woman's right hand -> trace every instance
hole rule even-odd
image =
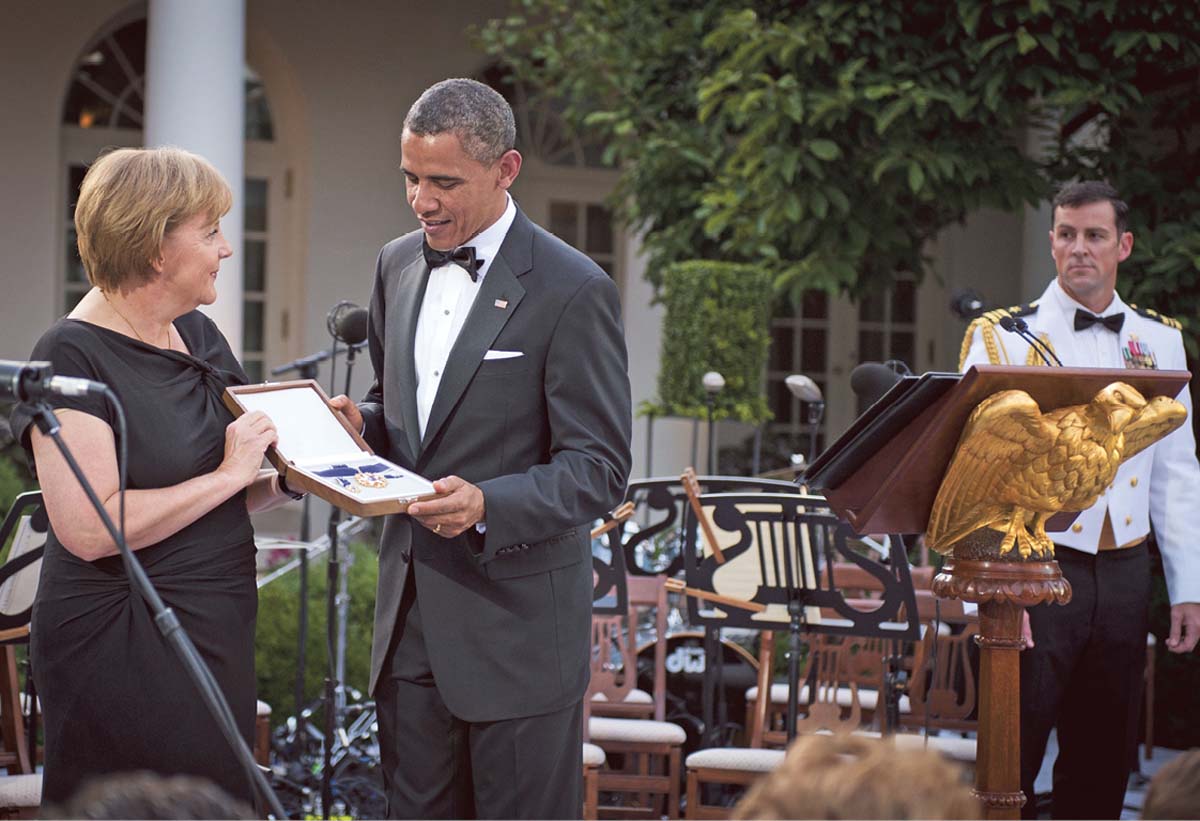
[[[218,470],[224,472],[235,480],[239,489],[249,486],[257,478],[266,448],[276,442],[278,437],[275,425],[263,411],[254,411],[243,415],[227,426],[226,430],[224,458]]]

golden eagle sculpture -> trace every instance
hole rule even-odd
[[[1175,400],[1162,395],[1148,402],[1135,388],[1117,381],[1098,392],[1088,404],[1064,407],[1044,414],[1030,394],[1020,390],[1001,391],[980,402],[968,419],[933,506],[927,534],[928,545],[942,553],[951,553],[956,542],[977,529],[990,527],[1004,534],[999,553],[1009,553],[1016,544],[1021,557],[1053,557],[1053,543],[1044,530],[1047,519],[1061,511],[1077,512],[1091,507],[1112,482],[1121,463],[1178,428],[1186,418],[1186,408]]]

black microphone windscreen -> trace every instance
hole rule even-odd
[[[999,322],[1000,326],[1005,330],[1011,332],[1016,332],[1020,330],[1016,320],[1012,317],[1007,315],[1000,317]]]
[[[863,362],[854,368],[851,373],[850,380],[851,387],[856,396],[864,400],[868,406],[876,402],[901,379],[900,375],[887,366],[877,362]]]
[[[366,308],[356,307],[340,313],[335,324],[335,335],[341,342],[351,345],[363,342],[367,338],[368,322],[368,312]]]

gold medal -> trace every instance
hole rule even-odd
[[[354,478],[355,482],[364,487],[373,488],[382,488],[388,486],[388,479],[380,474],[360,471],[355,474]]]

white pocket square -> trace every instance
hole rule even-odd
[[[523,352],[517,351],[495,350],[488,350],[485,354],[484,361],[493,360],[498,360],[515,358],[523,356]]]

